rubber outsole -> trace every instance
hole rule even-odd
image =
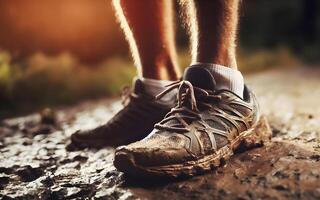
[[[118,152],[115,157],[114,164],[118,170],[123,172],[132,176],[155,177],[164,178],[162,177],[171,178],[180,178],[193,176],[202,174],[215,169],[226,162],[234,153],[242,152],[253,148],[261,146],[267,141],[271,139],[271,129],[265,117],[261,116],[257,123],[247,130],[243,132],[233,140],[231,144],[221,148],[213,154],[204,156],[198,160],[192,161],[188,161],[184,163],[164,166],[146,167],[137,165],[134,160],[133,156],[129,153],[122,152]]]

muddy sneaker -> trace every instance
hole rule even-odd
[[[79,149],[89,147],[100,148],[106,146],[116,146],[128,144],[144,138],[152,131],[154,125],[162,119],[170,110],[174,105],[176,97],[174,95],[170,98],[155,100],[155,98],[147,95],[144,91],[144,86],[140,79],[136,79],[134,83],[134,92],[127,91],[123,103],[124,107],[109,121],[106,124],[91,130],[76,133],[71,136],[71,143],[68,148],[70,150]]]
[[[196,175],[217,167],[220,165],[221,161],[225,160],[231,156],[238,148],[244,149],[258,145],[261,145],[264,140],[270,137],[270,129],[265,118],[260,115],[256,99],[251,91],[246,86],[244,92],[244,99],[242,99],[235,94],[227,90],[215,91],[215,82],[209,71],[203,68],[197,67],[190,67],[185,72],[184,79],[179,83],[172,85],[164,92],[160,96],[164,95],[174,88],[179,88],[177,104],[165,117],[162,121],[156,124],[154,129],[150,135],[144,139],[126,146],[118,147],[115,154],[114,166],[120,171],[133,175],[176,177]]]

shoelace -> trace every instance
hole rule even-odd
[[[209,91],[193,86],[189,81],[184,80],[180,81],[177,81],[167,86],[168,88],[157,96],[156,99],[158,99],[162,97],[174,89],[178,88],[178,99],[177,106],[171,109],[171,111],[166,115],[164,119],[155,125],[155,129],[171,131],[180,132],[184,132],[189,131],[188,124],[193,121],[201,118],[199,112],[199,106],[203,107],[212,108],[213,105],[212,102],[217,102],[221,101],[221,96],[213,93],[213,91]],[[178,123],[166,123],[172,120],[180,122]]]

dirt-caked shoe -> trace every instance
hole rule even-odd
[[[144,85],[140,79],[136,79],[134,82],[134,90],[126,93],[123,103],[124,107],[110,120],[105,124],[94,129],[75,133],[71,137],[72,144],[69,144],[77,149],[89,147],[98,148],[106,146],[116,146],[128,144],[142,139],[148,135],[152,130],[154,125],[162,119],[170,110],[173,106],[176,98],[173,94],[172,98],[160,99],[156,100],[155,97],[146,94],[144,90]]]
[[[256,99],[252,92],[246,87],[244,88],[243,99],[231,92],[226,90],[215,91],[215,80],[208,70],[200,67],[188,67],[185,72],[184,78],[182,81],[172,85],[165,91],[160,96],[164,95],[174,88],[179,88],[178,96],[178,100],[175,107],[168,113],[162,121],[156,124],[154,130],[144,139],[126,146],[118,147],[115,153],[114,165],[120,171],[133,175],[137,175],[169,177],[192,176],[209,170],[218,167],[222,160],[226,160],[239,148],[244,149],[259,145],[265,140],[270,138],[271,132],[269,127],[265,118],[260,115]]]

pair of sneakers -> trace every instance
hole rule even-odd
[[[216,84],[214,78],[207,69],[198,67],[190,67],[185,70],[183,79],[172,84],[155,99],[145,94],[142,82],[138,78],[134,85],[134,90],[129,96],[129,100],[121,111],[116,114],[108,123],[93,130],[72,135],[72,142],[78,146],[85,147],[101,147],[111,145],[115,146],[124,145],[117,148],[115,153],[114,164],[117,169],[128,174],[138,176],[150,176],[171,177],[192,176],[218,167],[222,162],[230,157],[234,152],[262,144],[264,140],[270,137],[270,129],[265,118],[260,115],[257,101],[253,93],[245,86],[242,98],[227,90],[216,90]],[[171,99],[163,98],[166,94],[177,89],[177,96]]]

